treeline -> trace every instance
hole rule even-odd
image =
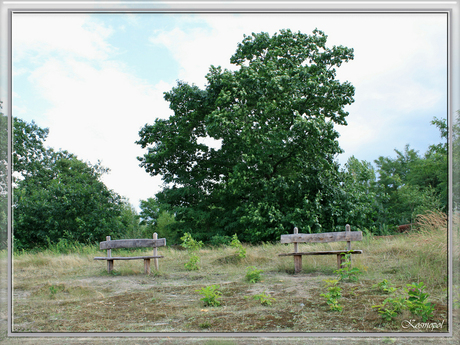
[[[115,238],[150,237],[153,232],[158,232],[160,237],[166,237],[169,244],[179,243],[180,237],[187,231],[210,244],[230,243],[232,234],[210,230],[205,232],[193,228],[176,218],[174,209],[170,205],[162,203],[156,196],[140,202],[140,215],[127,200],[107,188],[99,178],[108,171],[98,163],[94,165],[80,160],[74,155],[66,151],[56,151],[43,145],[49,129],[42,129],[33,122],[27,123],[19,118],[14,120],[14,151],[13,155],[14,171],[14,249],[44,248],[61,241],[95,244],[109,235]],[[432,122],[440,131],[442,142],[431,146],[422,156],[407,145],[403,150],[395,150],[396,157],[378,157],[373,164],[351,157],[339,172],[338,184],[329,187],[335,189],[337,211],[349,215],[345,220],[355,227],[376,234],[390,234],[397,230],[397,225],[412,223],[417,215],[428,210],[447,211],[447,120],[435,118]],[[6,225],[6,214],[1,213],[2,224]],[[332,231],[337,230],[326,228],[322,231]],[[271,240],[275,241],[280,238],[274,236]],[[311,227],[301,231],[312,231]],[[7,118],[1,114],[1,121]]]

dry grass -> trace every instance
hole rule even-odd
[[[96,261],[92,258],[104,253],[58,255],[53,253],[23,254],[14,257],[14,332],[20,332],[282,332],[402,332],[401,322],[404,317],[413,317],[405,314],[391,322],[385,322],[372,306],[383,302],[387,296],[371,286],[385,278],[401,289],[409,283],[423,281],[435,307],[433,322],[444,322],[443,332],[447,332],[447,259],[445,251],[446,228],[433,227],[414,234],[399,235],[389,238],[366,238],[360,243],[352,243],[354,248],[364,250],[364,255],[353,255],[353,266],[361,269],[364,273],[357,282],[341,282],[343,312],[331,312],[320,294],[326,292],[323,280],[335,278],[336,256],[304,256],[302,273],[294,275],[293,257],[279,257],[278,254],[292,251],[292,245],[274,245],[246,246],[247,258],[239,259],[232,248],[201,249],[200,271],[186,271],[183,264],[188,260],[188,252],[169,248],[161,248],[160,270],[147,276],[143,272],[142,260],[115,261],[115,273],[110,275],[106,271],[105,261]],[[221,285],[221,307],[205,307],[196,290],[213,284]],[[245,281],[246,269],[249,265],[263,270],[262,282],[251,284]],[[345,243],[302,245],[300,250],[344,249]],[[277,300],[270,306],[264,306],[251,297],[263,292]],[[137,251],[129,255],[138,255],[146,251]]]

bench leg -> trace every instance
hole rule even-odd
[[[344,262],[345,264],[345,254],[337,254],[337,264],[338,270],[345,267]]]
[[[111,273],[112,269],[113,271],[114,264],[113,260],[107,260],[107,269],[108,273]]]
[[[294,262],[295,270],[295,274],[299,273],[302,269],[302,255],[294,255]]]
[[[150,259],[144,259],[144,273],[146,274],[150,274]]]

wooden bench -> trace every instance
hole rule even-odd
[[[338,269],[342,268],[345,261],[345,254],[362,254],[363,250],[351,250],[351,241],[362,241],[362,231],[356,231],[352,232],[349,225],[347,223],[345,232],[336,232],[320,233],[308,234],[298,233],[298,228],[294,227],[294,234],[281,235],[281,243],[294,243],[294,252],[290,253],[279,254],[279,256],[294,256],[295,273],[299,273],[302,268],[302,255],[337,255],[337,261]],[[336,242],[339,241],[347,241],[347,250],[318,251],[314,252],[299,252],[298,247],[298,243],[308,243],[319,242],[323,243],[330,242]]]
[[[157,233],[153,233],[153,239],[133,239],[111,240],[110,236],[106,236],[106,241],[100,242],[100,250],[107,250],[107,257],[95,257],[94,260],[107,260],[107,270],[109,274],[112,271],[114,266],[114,260],[131,260],[144,259],[144,270],[145,274],[150,274],[150,260],[154,259],[155,268],[157,271],[159,267],[158,262],[158,258],[162,258],[165,256],[158,255],[157,251],[157,247],[164,246],[166,245],[166,238],[157,239]],[[153,247],[153,256],[144,256],[122,257],[112,257],[111,252],[112,249],[129,248],[143,248],[146,247]]]

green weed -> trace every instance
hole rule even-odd
[[[234,234],[232,238],[232,240],[230,244],[231,247],[236,249],[239,258],[245,258],[246,256],[246,250],[242,245],[237,236],[237,234]]]
[[[273,304],[271,303],[276,301],[276,299],[268,295],[264,292],[253,296],[253,299],[260,301],[261,305],[268,306],[272,305]],[[248,296],[244,297],[247,298],[248,298]]]
[[[220,306],[221,302],[218,300],[222,294],[219,290],[221,286],[217,285],[210,285],[212,286],[203,287],[203,288],[199,290],[194,290],[203,296],[204,297],[200,299],[204,302],[204,306]]]
[[[345,281],[345,280],[354,282],[358,281],[358,275],[363,274],[363,272],[358,268],[357,267],[351,268],[351,253],[350,255],[349,253],[345,255],[345,261],[343,264],[344,267],[334,271],[334,273],[338,274],[341,281]]]
[[[199,270],[199,257],[195,254],[191,253],[189,259],[189,261],[184,264],[185,268],[190,271],[197,270]]]
[[[382,318],[387,321],[390,321],[399,314],[401,314],[403,309],[405,309],[405,301],[406,301],[404,297],[399,297],[397,298],[388,298],[384,300],[384,302],[380,305],[375,305],[371,307],[374,308],[378,308],[378,313],[381,314]]]
[[[378,308],[378,311],[386,321],[390,321],[397,315],[402,313],[402,310],[409,310],[413,315],[421,318],[424,323],[433,316],[434,308],[432,303],[427,302],[428,294],[423,292],[425,286],[423,282],[417,283],[407,284],[407,288],[404,289],[408,295],[407,297],[388,298],[380,305],[371,306],[374,308]]]
[[[387,294],[391,294],[398,290],[397,288],[391,286],[391,284],[385,279],[383,279],[383,281],[377,284],[373,285],[373,288],[376,288]]]
[[[186,269],[191,271],[194,270],[199,270],[199,258],[197,254],[195,254],[203,245],[203,241],[197,241],[192,237],[190,233],[186,233],[181,237],[182,243],[182,247],[186,248],[188,250],[189,254],[189,261],[184,265]]]
[[[336,311],[342,311],[343,307],[338,303],[338,299],[342,296],[341,294],[342,290],[338,285],[337,287],[338,281],[339,280],[325,280],[326,286],[328,286],[328,291],[329,292],[320,294],[320,296],[324,297],[331,310]]]
[[[246,278],[246,280],[250,283],[256,283],[261,281],[261,274],[263,271],[264,270],[256,269],[255,266],[249,266],[251,267],[247,267]]]
[[[405,290],[409,296],[406,301],[407,307],[412,314],[421,317],[423,322],[425,322],[433,316],[434,309],[433,304],[426,301],[429,295],[423,292],[425,287],[423,282],[417,283],[407,284],[407,288]]]

